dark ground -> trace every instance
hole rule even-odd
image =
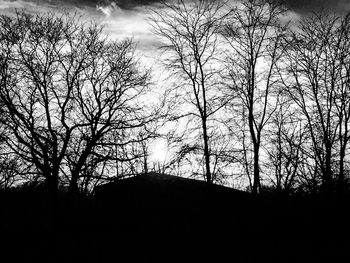
[[[0,221],[2,230],[0,252],[0,262],[236,262],[350,262],[350,233],[349,198],[296,197],[293,198],[269,195],[256,198],[246,193],[215,185],[210,187],[204,182],[163,175],[152,174],[132,178],[99,187],[93,198],[67,203],[63,194],[60,197],[56,211],[52,211],[44,192],[38,190],[4,191],[0,192]]]

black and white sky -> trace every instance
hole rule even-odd
[[[156,7],[161,0],[0,0],[0,13],[10,13],[17,9],[24,9],[29,12],[33,12],[53,10],[59,12],[63,10],[67,10],[77,12],[82,14],[88,18],[97,20],[105,25],[106,31],[111,34],[119,37],[132,36],[138,40],[142,40],[142,45],[150,45],[154,44],[149,33],[149,27],[146,20],[147,14],[147,7]],[[345,10],[350,7],[350,0],[284,0],[288,7],[295,12],[301,14],[308,11],[316,10],[322,7],[327,9],[331,9],[336,12]],[[240,0],[231,0],[235,2]]]
[[[55,13],[72,12],[82,15],[83,19],[96,21],[99,24],[104,26],[105,33],[118,40],[132,37],[137,46],[137,51],[141,53],[139,57],[145,64],[143,65],[151,67],[159,82],[164,80],[159,80],[164,75],[162,69],[157,66],[157,47],[161,44],[161,40],[154,35],[147,20],[150,7],[155,8],[160,8],[159,4],[161,0],[0,0],[0,14],[4,14],[9,15],[17,10],[24,10],[29,13],[46,12],[50,11]],[[332,10],[335,12],[343,12],[350,9],[350,0],[284,0],[290,11],[289,14],[292,19],[299,17],[310,11],[316,11],[319,9]],[[161,161],[168,153],[165,146],[157,142],[153,151],[157,155],[153,157],[156,160]],[[219,1],[229,1],[236,2],[241,0],[216,0]],[[183,0],[186,1],[199,1],[197,0]],[[176,0],[165,0],[168,1],[178,1]],[[161,88],[163,85],[157,85]]]
[[[79,13],[88,20],[92,19],[103,25],[106,33],[113,37],[120,39],[127,37],[133,37],[138,46],[139,50],[148,51],[153,50],[160,42],[151,32],[150,27],[147,21],[147,11],[149,7],[156,8],[161,0],[0,0],[0,14],[8,14],[12,13],[17,9],[23,9],[29,12],[45,12],[49,11],[60,12],[66,11]],[[291,12],[299,15],[322,8],[336,12],[341,12],[350,8],[350,0],[281,0],[290,8]],[[197,1],[195,0],[184,0],[187,1]],[[231,1],[240,1],[238,0],[228,0]],[[169,1],[177,1],[175,0],[166,0]]]
[[[132,10],[147,6],[157,4],[163,0],[0,0],[0,9],[21,8],[31,8],[35,7],[39,8],[58,7],[62,7],[82,9],[101,7],[116,6],[123,10]],[[342,10],[349,6],[350,0],[280,0],[285,2],[287,6],[291,8],[300,12],[307,11],[321,7],[327,8],[331,8],[335,10]],[[191,1],[193,0],[186,0]],[[231,0],[236,1],[238,0]]]
[[[10,14],[15,12],[15,10],[24,10],[31,13],[52,11],[57,13],[64,12],[74,12],[83,16],[84,19],[89,20],[94,20],[99,24],[103,25],[106,33],[113,37],[120,39],[127,37],[133,37],[138,44],[138,49],[148,49],[157,45],[157,40],[150,33],[150,27],[147,22],[147,9],[150,5],[154,5],[159,1],[151,0],[119,0],[117,1],[103,0],[22,0],[0,0],[0,14]]]

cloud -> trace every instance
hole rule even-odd
[[[24,8],[30,5],[45,6],[50,6],[63,7],[68,6],[78,8],[94,8],[99,7],[101,11],[105,13],[105,15],[109,15],[117,8],[125,10],[132,10],[137,8],[156,4],[162,1],[160,0],[0,0],[0,9],[11,8]],[[329,10],[337,11],[342,10],[348,10],[350,6],[350,0],[279,0],[284,2],[291,9],[299,12],[316,11],[322,8]],[[188,1],[199,1],[197,0],[185,0]],[[228,0],[231,1],[241,1],[239,0]],[[170,1],[175,1],[173,0],[167,0]]]
[[[113,38],[117,39],[128,38],[132,38],[138,43],[138,47],[144,49],[150,48],[158,44],[159,46],[159,41],[151,32],[151,27],[147,21],[148,15],[148,10],[143,7],[139,7],[131,9],[122,9],[117,6],[112,4],[105,6],[98,6],[97,10],[105,16],[101,21],[101,23],[104,27],[104,31]]]
[[[4,0],[6,1],[1,1],[0,4],[0,10],[14,8],[22,8],[24,3],[21,1],[8,1]]]
[[[327,10],[337,12],[341,12],[348,11],[350,6],[350,0],[298,0],[284,0],[286,6],[295,11],[303,13],[304,12],[324,10]]]
[[[112,2],[112,3],[106,6],[103,6],[97,5],[97,10],[101,11],[108,19],[113,13],[117,12],[118,13],[122,12],[121,11],[121,8],[119,6],[118,7],[116,3]]]
[[[0,13],[5,14],[6,14],[10,13],[16,9],[25,9],[29,11],[32,9],[35,9],[37,6],[34,2],[18,0],[12,1],[14,0],[4,0],[0,1]]]
[[[64,11],[75,12],[82,14],[88,6],[82,6],[78,3],[86,2],[81,0],[79,1],[55,0],[0,0],[0,13],[3,14],[9,15],[14,13],[16,9],[19,10],[24,10],[29,13],[33,13],[53,11],[54,12],[59,13]],[[89,0],[90,4],[96,0]]]
[[[38,3],[44,4],[47,3],[52,5],[61,6],[67,5],[79,7],[94,7],[98,6],[100,7],[113,6],[111,5],[117,6],[122,9],[133,9],[142,6],[150,5],[162,1],[160,0],[22,0],[26,2],[34,1]]]
[[[128,9],[132,9],[136,8],[140,6],[145,6],[154,4],[160,2],[160,0],[105,0],[104,2],[110,3],[114,3],[120,7],[120,8],[128,10]]]
[[[62,10],[76,12],[83,15],[87,21],[93,19],[98,23],[104,26],[104,32],[116,39],[131,38],[138,44],[138,48],[144,52],[149,53],[151,57],[157,46],[161,46],[161,40],[151,32],[151,28],[147,21],[149,6],[157,8],[157,4],[162,0],[0,0],[0,13],[7,14],[14,11],[15,8],[20,9],[24,9],[29,12],[48,11],[60,12]],[[335,0],[331,1],[323,0],[280,0],[285,2],[288,7],[292,10],[291,14],[297,17],[305,12],[318,9],[322,6],[329,9],[338,10],[345,10],[345,7],[349,6],[350,0]],[[228,0],[236,2],[242,0]],[[199,1],[197,0],[185,0],[188,1]],[[175,0],[166,0],[169,1],[177,1]]]
[[[103,25],[105,29],[105,32],[115,38],[121,39],[127,37],[132,37],[144,47],[152,45],[153,41],[151,36],[147,19],[147,9],[143,4],[157,1],[151,0],[132,0],[128,5],[126,1],[120,0],[116,1],[106,0],[74,0],[72,1],[64,0],[0,0],[0,14],[9,14],[14,13],[15,9],[23,9],[27,12],[31,13],[52,11],[58,13],[65,11],[76,12],[82,15],[84,20],[94,20],[98,23]],[[130,9],[121,8],[125,6],[134,7]]]
[[[326,9],[336,11],[348,9],[350,5],[350,0],[280,0],[283,2],[290,8],[293,10],[301,12],[316,11],[323,8]],[[161,0],[104,0],[103,3],[113,3],[117,4],[120,8],[125,9],[132,9],[136,8],[140,6],[146,6],[155,4],[161,2]],[[198,0],[184,0],[187,1],[200,1]],[[228,0],[236,2],[241,0]],[[173,0],[166,0],[169,1],[175,1]],[[94,0],[88,0],[90,2]],[[83,2],[85,0],[80,0]]]

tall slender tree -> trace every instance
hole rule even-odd
[[[239,4],[230,17],[225,26],[224,35],[230,48],[228,52],[227,61],[229,85],[229,95],[232,99],[231,104],[232,110],[234,115],[243,113],[241,121],[247,125],[250,140],[252,144],[253,161],[253,179],[252,192],[256,194],[259,192],[261,177],[261,171],[260,159],[265,128],[276,108],[277,103],[276,90],[278,87],[279,78],[276,72],[277,66],[283,54],[282,44],[284,35],[286,30],[286,25],[282,24],[280,19],[285,13],[285,8],[277,1],[249,0],[245,0]],[[250,161],[245,163],[250,166]]]
[[[154,10],[150,20],[156,34],[163,39],[164,44],[161,48],[165,53],[163,58],[166,66],[174,75],[177,79],[176,83],[172,88],[177,100],[184,105],[179,115],[191,117],[192,122],[197,122],[195,129],[201,129],[201,134],[202,146],[185,147],[187,149],[191,148],[196,150],[201,148],[204,154],[205,178],[208,183],[212,183],[211,134],[214,129],[212,122],[215,116],[225,103],[222,99],[218,90],[218,86],[219,66],[218,59],[220,55],[219,44],[219,37],[218,33],[223,24],[224,18],[226,16],[224,3],[208,0],[189,2],[182,0],[178,0],[170,3],[164,1],[162,8],[158,10]]]

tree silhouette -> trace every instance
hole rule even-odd
[[[306,133],[304,123],[296,113],[295,115],[295,107],[293,107],[293,102],[288,99],[286,95],[281,94],[277,108],[272,117],[271,122],[268,128],[270,136],[267,140],[265,148],[266,149],[267,157],[265,168],[267,170],[273,184],[279,193],[283,192],[287,194],[290,194],[299,187],[299,176],[301,172],[301,166],[307,161],[304,157],[303,150],[305,149],[304,145],[306,141]]]
[[[344,167],[348,144],[349,104],[348,92],[349,86],[349,70],[348,66],[349,54],[349,31],[348,16],[340,16],[323,13],[315,14],[311,16],[304,18],[288,40],[288,64],[287,71],[284,76],[284,81],[290,96],[299,108],[304,121],[307,125],[310,142],[314,156],[315,171],[319,171],[323,192],[330,193],[334,186],[335,176],[339,178],[342,185],[344,181]]]
[[[220,39],[218,33],[224,20],[222,19],[228,14],[224,12],[224,4],[208,0],[188,3],[182,0],[179,0],[173,3],[163,2],[163,8],[160,10],[153,10],[153,14],[150,20],[156,34],[163,39],[164,44],[161,48],[165,54],[163,58],[165,65],[178,80],[172,88],[175,95],[175,100],[179,103],[185,102],[181,108],[180,116],[191,117],[191,121],[196,123],[193,131],[192,129],[192,138],[196,130],[200,129],[203,146],[199,144],[187,146],[184,148],[196,150],[201,149],[203,152],[205,168],[205,180],[210,183],[213,181],[212,173],[211,146],[214,128],[213,125],[213,120],[218,112],[222,109],[226,102],[220,95],[219,88],[219,66],[218,59],[220,55],[219,43]]]
[[[253,146],[253,184],[251,189],[253,193],[258,193],[260,186],[260,164],[262,143],[264,143],[264,134],[265,128],[273,113],[276,109],[277,101],[276,97],[277,93],[279,76],[276,72],[277,66],[283,54],[282,41],[287,27],[281,23],[280,18],[284,15],[285,10],[281,4],[275,1],[245,0],[234,11],[226,23],[224,34],[228,44],[231,48],[227,55],[228,67],[227,77],[230,82],[229,86],[229,96],[233,99],[231,104],[234,117],[242,115],[242,120],[241,127],[245,126],[246,121],[250,140]],[[245,154],[245,161],[248,171],[250,168],[250,162]],[[248,149],[244,146],[244,154]]]
[[[1,50],[0,97],[4,112],[0,122],[7,131],[4,138],[8,147],[30,165],[42,176],[46,179],[51,193],[55,195],[60,181],[68,180],[70,192],[77,193],[79,180],[87,175],[91,176],[91,169],[102,171],[107,163],[114,165],[116,161],[130,161],[116,154],[116,148],[138,143],[140,139],[135,131],[141,129],[155,117],[155,112],[149,113],[142,97],[148,89],[149,73],[141,71],[134,54],[134,44],[129,40],[113,41],[104,36],[101,28],[92,23],[83,25],[77,17],[68,15],[56,16],[52,14],[36,15],[17,13],[16,17],[0,16],[0,46]]]

